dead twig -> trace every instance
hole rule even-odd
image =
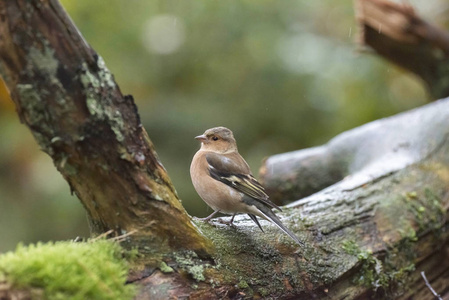
[[[441,296],[434,290],[427,279],[424,271],[422,271],[421,273],[421,277],[422,276],[424,280],[426,285],[428,288],[432,293],[435,297],[435,298],[439,300],[443,300]]]

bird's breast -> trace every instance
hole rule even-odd
[[[227,213],[245,212],[245,205],[241,200],[244,194],[215,179],[210,176],[207,162],[204,154],[199,151],[194,157],[190,168],[190,172],[193,185],[199,195],[212,209]]]

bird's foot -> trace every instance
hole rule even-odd
[[[232,226],[234,227],[235,225],[233,223],[233,219],[234,221],[235,214],[230,218],[232,219],[228,221],[222,220],[224,219],[219,219],[218,221],[219,223],[227,225]]]
[[[210,223],[211,218],[207,217],[203,218],[194,217],[195,220],[201,221],[203,222]]]
[[[213,216],[219,212],[220,211],[214,211],[212,214],[204,218],[193,217],[197,220],[209,223]]]
[[[221,219],[217,219],[217,222],[221,224],[232,226],[234,226],[233,222],[224,220],[220,218]]]

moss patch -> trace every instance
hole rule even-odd
[[[412,192],[406,193],[403,198],[405,204],[409,212],[413,214],[416,223],[419,231],[423,231],[430,230],[436,231],[440,230],[444,222],[445,212],[444,208],[442,206],[442,201],[430,188],[425,188],[422,193]]]
[[[159,267],[160,270],[164,273],[170,273],[174,272],[173,268],[172,268],[165,263],[166,262],[161,261]]]
[[[342,247],[344,251],[348,254],[353,255],[357,255],[360,251],[360,249],[356,242],[352,240],[346,240],[342,242]]]
[[[124,140],[124,132],[125,124],[121,112],[115,108],[117,106],[111,105],[111,97],[106,96],[112,92],[115,87],[115,84],[111,73],[106,67],[102,58],[98,56],[98,68],[94,74],[90,72],[88,65],[85,63],[82,64],[82,69],[80,75],[80,80],[84,88],[86,96],[86,106],[91,116],[96,119],[102,121],[107,120],[118,141],[121,142]]]
[[[175,258],[177,264],[189,274],[198,282],[203,281],[206,279],[204,274],[205,268],[212,267],[208,264],[198,264],[202,262],[201,261],[195,252],[189,250],[176,253]]]
[[[249,287],[248,283],[244,280],[243,279],[238,283],[238,287],[241,289],[245,289]]]
[[[19,245],[15,252],[9,252],[0,256],[0,277],[11,285],[13,289],[33,289],[38,288],[43,290],[43,299],[132,299],[135,293],[135,288],[131,285],[125,285],[128,270],[126,261],[122,257],[122,250],[118,244],[103,240],[91,243],[75,243],[71,242],[39,243],[26,246]]]
[[[286,283],[293,289],[301,289],[303,285],[300,275],[289,268],[293,265],[297,265],[302,269],[300,265],[310,263],[300,259],[285,257],[282,253],[289,253],[292,247],[299,249],[297,245],[275,227],[263,223],[266,234],[260,234],[258,228],[248,226],[246,222],[252,225],[248,219],[238,217],[235,221],[235,226],[220,226],[219,230],[210,224],[199,222],[195,223],[204,234],[212,239],[216,250],[214,254],[215,264],[212,268],[219,276],[214,276],[215,284],[222,285],[231,284],[249,298],[255,295],[262,297],[268,292],[273,297],[283,295],[287,292]],[[274,244],[271,240],[274,236],[271,230],[277,234],[276,238],[285,239],[285,243]],[[207,280],[207,276],[211,268],[203,270]]]
[[[413,261],[413,257],[408,257],[407,252],[403,251],[402,244],[407,245],[403,248],[413,249],[413,239],[405,236],[397,250],[398,251],[388,252],[384,260],[382,261],[378,258],[369,250],[364,250],[359,247],[355,241],[343,241],[342,246],[343,250],[348,254],[356,256],[360,265],[359,275],[354,278],[354,283],[373,288],[373,290],[389,297],[394,297],[402,291],[408,282],[410,273],[415,270],[415,265],[409,261]]]

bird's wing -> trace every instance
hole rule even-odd
[[[236,152],[234,153],[226,154],[210,153],[206,154],[206,158],[208,165],[211,177],[245,194],[250,197],[255,199],[275,209],[282,210],[277,206],[271,202],[263,187],[252,175],[249,167],[243,158]]]

